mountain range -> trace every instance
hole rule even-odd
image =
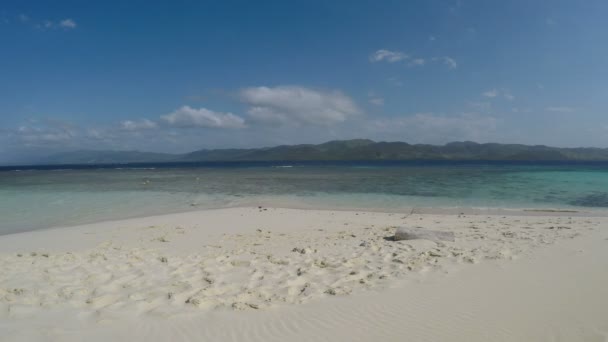
[[[479,160],[530,161],[608,161],[608,148],[562,148],[534,145],[486,143],[482,144],[468,141],[448,143],[444,145],[410,144],[403,142],[377,142],[366,139],[355,139],[353,140],[339,140],[318,144],[283,145],[274,147],[243,149],[205,149],[183,154],[173,154],[130,151],[97,151],[89,150],[69,152],[52,155],[40,162],[48,164],[112,164],[135,163],[185,162],[228,161],[324,161],[423,160]]]

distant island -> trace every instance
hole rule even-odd
[[[608,148],[561,148],[538,145],[509,144],[465,142],[453,142],[443,145],[417,144],[409,144],[405,142],[377,142],[366,139],[355,139],[353,140],[339,140],[318,144],[283,145],[274,147],[243,149],[205,149],[183,154],[172,154],[130,151],[80,151],[61,153],[50,156],[40,162],[47,164],[113,164],[136,163],[189,162],[233,161],[363,161],[386,160],[457,160],[467,161],[471,160],[504,161],[608,161]]]

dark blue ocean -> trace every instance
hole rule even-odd
[[[608,206],[608,163],[573,163],[559,162],[533,163],[511,162],[434,162],[430,161],[384,162],[292,162],[273,162],[171,163],[165,164],[88,165],[20,167],[0,167],[0,234],[35,229],[157,214],[214,208],[257,205],[302,208],[370,209],[392,211],[404,211],[410,208],[488,208],[594,210],[606,210]]]

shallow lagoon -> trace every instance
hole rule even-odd
[[[257,162],[253,163],[215,163],[118,166],[95,166],[4,168],[0,173],[0,234],[13,232],[123,218],[209,208],[256,205],[310,208],[331,208],[342,209],[355,208],[403,211],[413,207],[424,208],[536,208],[600,210],[608,207],[608,164],[529,163],[433,162]]]

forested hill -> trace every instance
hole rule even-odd
[[[93,164],[116,163],[166,162],[229,161],[283,161],[366,160],[486,160],[551,161],[608,161],[608,149],[598,148],[559,148],[540,145],[502,144],[494,143],[454,142],[443,145],[413,144],[402,142],[377,142],[365,139],[332,141],[321,144],[284,145],[273,147],[245,149],[206,149],[184,154],[168,154],[132,151],[79,151],[56,154],[41,162],[53,164]]]

